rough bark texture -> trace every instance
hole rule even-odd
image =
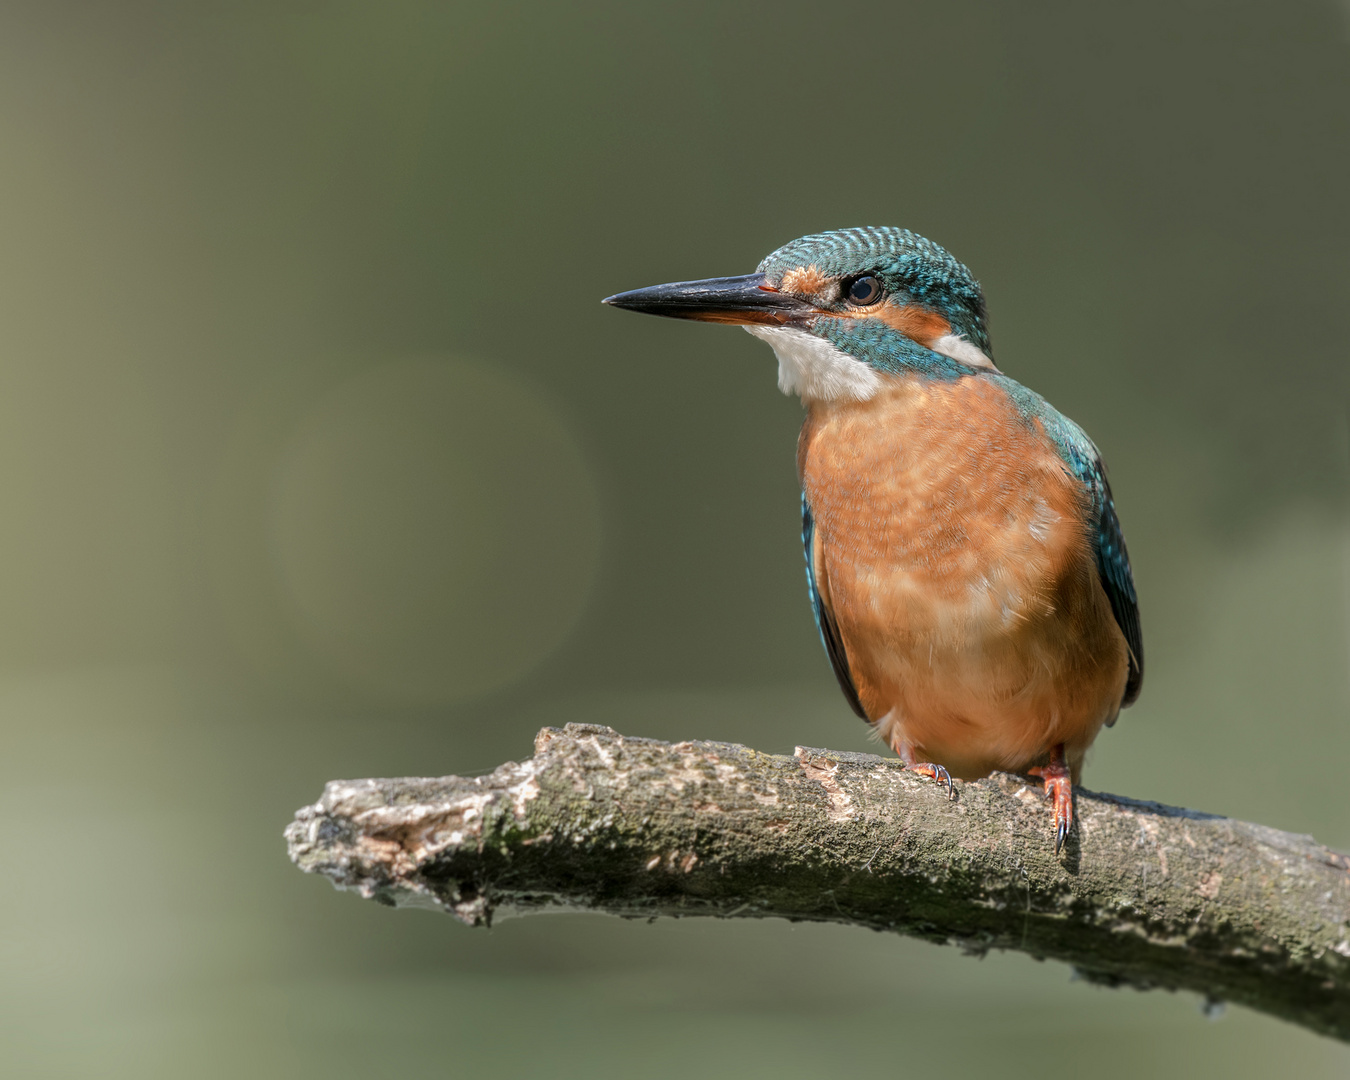
[[[286,829],[292,858],[299,867],[383,903],[441,907],[472,926],[505,915],[579,908],[629,917],[677,916],[770,917],[847,923],[961,945],[967,950],[1012,949],[1069,962],[1095,981],[1197,991],[1211,999],[1243,1004],[1350,1041],[1350,859],[1303,837],[1208,814],[1076,789],[1077,825],[1060,857],[1054,855],[1050,811],[1035,780],[1004,774],[956,786],[956,797],[881,757],[799,748],[794,757],[767,755],[734,744],[629,739],[604,726],[574,725],[540,731],[532,760],[503,765],[489,776],[336,781]]]

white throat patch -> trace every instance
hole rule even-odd
[[[804,402],[846,400],[864,401],[874,396],[882,386],[880,376],[867,364],[849,355],[822,338],[797,328],[747,325],[743,329],[771,345],[779,362],[778,385],[783,394],[798,394]]]
[[[797,328],[760,325],[744,325],[746,331],[771,345],[779,362],[778,385],[784,394],[797,394],[804,402],[846,400],[865,401],[874,396],[881,387],[881,378],[874,369],[820,337]],[[927,347],[968,367],[995,372],[999,370],[985,353],[962,335],[946,334]]]

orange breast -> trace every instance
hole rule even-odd
[[[802,484],[817,524],[816,574],[823,600],[835,617],[861,701],[881,733],[900,752],[947,766],[955,775],[973,779],[995,769],[1024,769],[1044,759],[1052,746],[1063,742],[1076,777],[1089,743],[1119,708],[1127,671],[1126,645],[1098,579],[1085,521],[1085,494],[1063,465],[1038,423],[1024,421],[999,383],[976,375],[943,382],[906,376],[890,378],[883,392],[869,401],[813,405],[798,446]]]

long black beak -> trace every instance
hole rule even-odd
[[[811,305],[798,298],[778,291],[766,283],[765,275],[757,274],[666,284],[621,293],[605,298],[603,303],[620,308],[667,317],[724,323],[781,325],[818,313]]]

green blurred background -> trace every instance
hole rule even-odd
[[[986,958],[837,927],[546,917],[475,932],[427,912],[390,912],[300,875],[286,862],[280,829],[332,777],[471,772],[526,755],[539,725],[598,720],[635,735],[870,748],[835,687],[804,600],[793,457],[800,405],[777,394],[770,351],[731,329],[639,319],[600,307],[602,295],[659,281],[746,272],[779,243],[824,227],[902,223],[948,245],[986,284],[997,360],[1086,426],[1108,458],[1139,581],[1150,669],[1142,702],[1098,742],[1088,786],[1236,815],[1350,847],[1350,423],[1345,317],[1350,290],[1350,7],[1343,3],[703,5],[254,2],[5,2],[0,15],[0,809],[8,884],[0,898],[0,1072],[33,1077],[336,1077],[386,1075],[810,1077],[829,1072],[1034,1077],[1056,1068],[1095,1075],[1345,1076],[1350,1050],[1239,1009],[1208,1023],[1194,997],[1095,990],[1019,955]]]

